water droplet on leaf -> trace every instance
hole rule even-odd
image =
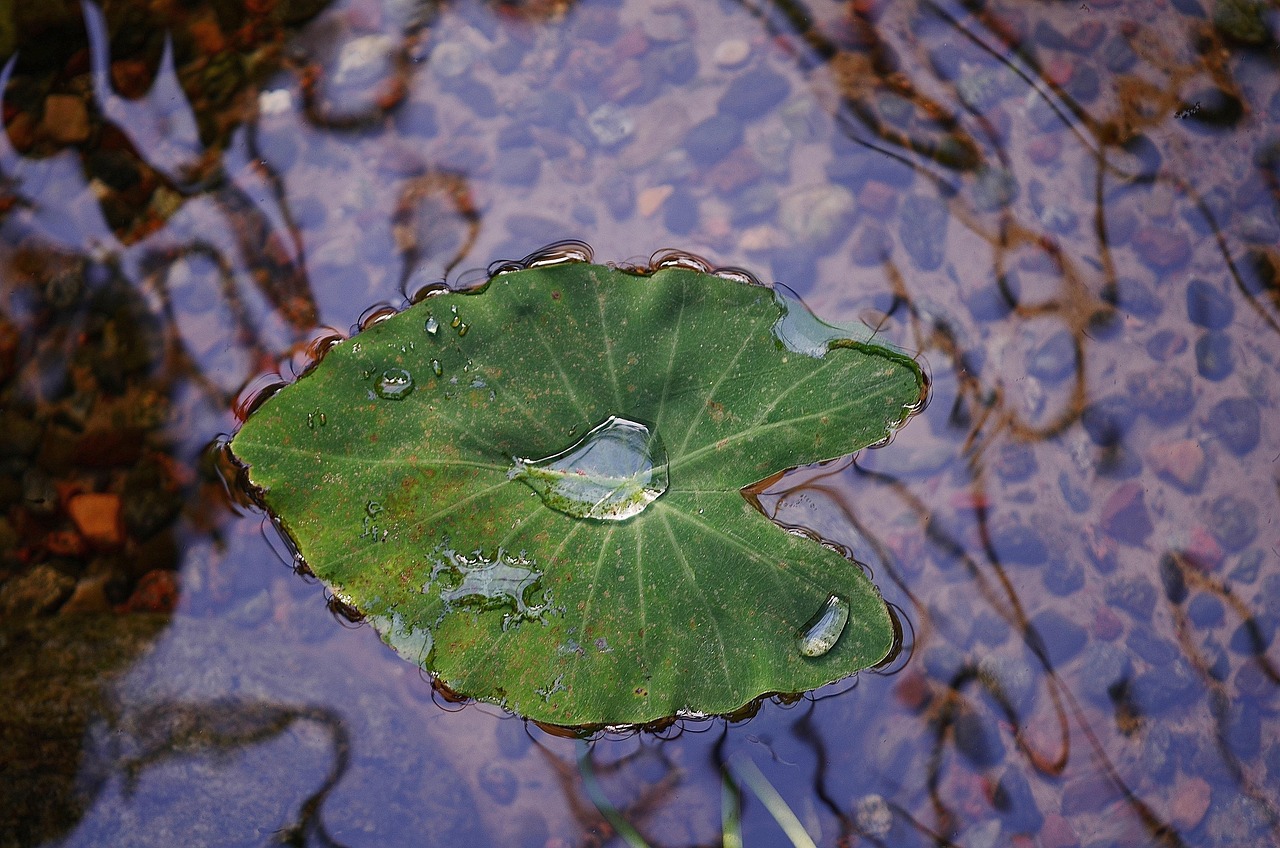
[[[439,323],[434,316],[429,316],[426,321],[425,325],[425,329],[428,334],[434,336],[438,333],[439,327]]]
[[[433,372],[438,377],[442,376],[443,372],[442,365],[438,359],[433,359],[430,364]]]
[[[666,451],[658,435],[643,424],[614,416],[588,433],[579,441],[563,452],[538,460],[517,458],[510,477],[522,480],[537,492],[547,506],[573,517],[606,520],[624,520],[638,514],[667,490],[669,482]]]
[[[800,632],[798,641],[800,653],[804,656],[814,658],[823,656],[833,648],[842,634],[847,624],[850,612],[848,602],[836,594],[830,594],[819,609]]]
[[[867,327],[847,328],[830,325],[815,316],[796,294],[784,285],[776,284],[774,290],[775,300],[784,313],[773,326],[773,333],[786,349],[816,358],[824,358],[830,343],[839,340],[851,340],[857,342],[868,342],[873,334]]]
[[[414,388],[414,382],[411,374],[406,370],[399,368],[389,368],[384,371],[377,381],[375,390],[379,397],[391,400],[401,400],[408,396]]]

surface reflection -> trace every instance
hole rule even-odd
[[[251,1],[213,4],[58,4],[0,12],[4,134],[0,136],[0,559],[1,673],[16,696],[4,721],[5,830],[21,844],[159,843],[178,831],[221,843],[577,845],[624,841],[673,846],[790,840],[796,824],[818,845],[1236,845],[1277,839],[1276,635],[1280,579],[1277,514],[1280,148],[1276,16],[1261,4],[1179,1],[1160,7],[1114,0],[1041,6],[995,2],[485,3]],[[826,320],[856,322],[922,358],[933,376],[933,403],[886,447],[772,480],[758,500],[775,521],[815,534],[866,564],[910,627],[900,663],[791,703],[768,702],[746,723],[682,722],[657,735],[566,741],[481,708],[440,709],[429,685],[365,629],[335,627],[319,589],[292,574],[271,528],[228,498],[203,448],[234,425],[233,403],[262,371],[298,372],[372,305],[410,300],[439,283],[474,284],[489,263],[573,236],[621,264],[669,244],[788,285]]]

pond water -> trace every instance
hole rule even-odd
[[[10,4],[0,10],[6,136],[0,140],[0,638],[0,845],[698,845],[1225,846],[1279,841],[1280,423],[1280,16],[1256,0],[1020,2],[466,2],[255,0],[151,4]],[[333,336],[433,281],[476,282],[488,264],[570,237],[589,242],[599,260],[638,261],[671,246],[787,284],[824,320],[865,325],[920,358],[934,379],[931,403],[886,447],[788,475],[757,497],[774,520],[815,533],[865,561],[907,625],[907,648],[894,666],[785,703],[767,701],[748,722],[690,721],[659,734],[564,739],[487,706],[447,704],[368,627],[343,627],[318,586],[295,574],[273,527],[224,488],[209,444],[236,428],[235,408],[264,372],[296,373]]]

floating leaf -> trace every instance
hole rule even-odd
[[[859,566],[818,543],[774,526],[741,490],[788,467],[839,456],[884,439],[921,402],[923,376],[910,358],[819,323],[796,301],[772,290],[680,267],[645,276],[583,263],[502,272],[479,292],[438,294],[334,347],[310,374],[270,398],[242,427],[231,448],[309,566],[340,598],[366,614],[390,644],[458,694],[502,704],[527,717],[562,725],[641,724],[676,715],[731,713],[767,693],[807,691],[881,661],[891,649],[894,628],[884,603]]]

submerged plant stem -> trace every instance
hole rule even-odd
[[[605,794],[597,779],[591,757],[591,744],[585,741],[578,741],[579,751],[578,764],[585,791],[596,808],[631,848],[651,848],[645,839],[621,814]]]

